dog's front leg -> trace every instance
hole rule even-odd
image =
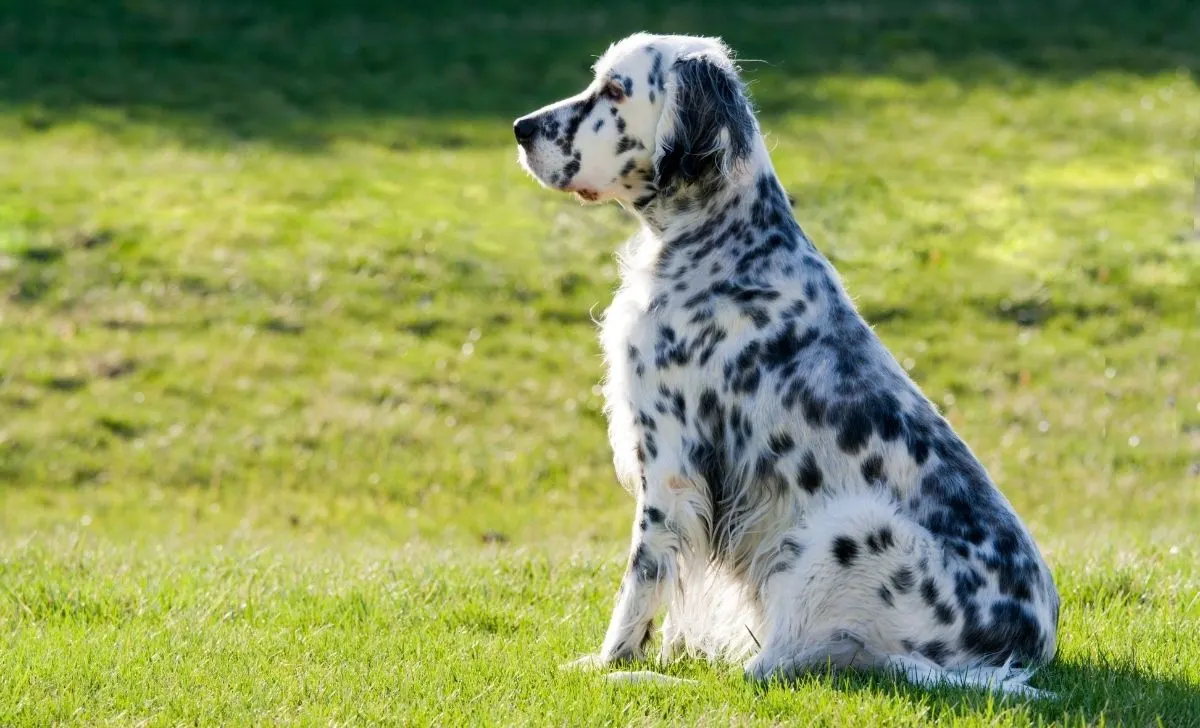
[[[669,512],[665,489],[659,493],[652,487],[644,487],[639,495],[628,563],[617,596],[617,602],[599,654],[582,660],[581,664],[600,666],[642,658],[653,628],[653,621],[675,579],[679,541],[666,517]]]
[[[634,528],[629,560],[618,592],[616,605],[600,653],[600,660],[605,664],[643,658],[645,644],[650,640],[655,615],[662,604],[664,593],[675,564],[675,551],[662,517],[663,511],[653,506],[642,506],[640,518]],[[650,514],[655,514],[657,520],[653,520]]]

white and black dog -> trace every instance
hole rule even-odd
[[[638,500],[629,561],[600,653],[582,662],[602,666],[642,658],[656,612],[665,605],[661,652],[664,661],[682,650],[717,657],[753,656],[744,668],[752,679],[787,678],[819,667],[896,669],[918,683],[959,682],[1024,692],[1029,671],[1055,654],[1059,601],[1051,575],[1031,536],[974,455],[912,382],[857,312],[835,272],[799,227],[776,174],[742,82],[726,48],[718,39],[637,34],[614,44],[596,64],[594,81],[581,93],[515,121],[521,163],[543,184],[590,201],[616,200],[637,215],[643,226],[621,257],[622,286],[603,319],[602,342],[607,361],[605,394],[617,475]]]

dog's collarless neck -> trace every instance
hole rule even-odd
[[[731,209],[739,205],[753,195],[754,185],[752,176],[735,182],[727,179],[713,180],[703,180],[683,186],[676,186],[663,190],[655,190],[633,202],[632,211],[649,231],[661,239],[683,234],[692,229],[708,226],[716,219],[728,215]]]

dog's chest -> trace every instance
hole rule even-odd
[[[741,368],[756,372],[763,351],[783,328],[794,332],[798,324],[807,327],[819,312],[805,295],[803,280],[780,280],[752,283],[732,277],[719,267],[715,273],[706,269],[680,279],[645,274],[628,276],[606,315],[602,337],[609,371],[607,393],[612,409],[627,408],[635,419],[669,414],[685,429],[706,393],[750,403],[763,392],[748,392],[740,378]]]

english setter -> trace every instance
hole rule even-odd
[[[975,456],[913,383],[858,313],[834,270],[799,227],[775,172],[745,89],[727,48],[718,39],[637,34],[612,45],[595,66],[595,79],[583,92],[515,120],[520,162],[541,184],[592,201],[616,200],[641,220],[641,229],[620,257],[622,284],[602,322],[602,344],[607,364],[605,398],[616,473],[638,502],[629,559],[602,648],[585,664],[608,665],[642,658],[659,607],[667,607],[660,642],[663,661],[682,651],[714,657],[746,658],[745,673],[753,679],[788,678],[817,668],[891,669],[918,683],[964,683],[1026,693],[1028,672],[1055,654],[1059,601],[1053,579],[1031,536]]]

